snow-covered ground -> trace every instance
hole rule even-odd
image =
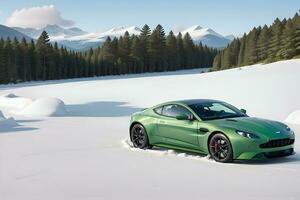
[[[59,81],[49,81],[42,83],[27,83],[0,87],[0,109],[5,114],[0,116],[0,121],[10,119],[14,124],[0,126],[0,200],[42,200],[139,199],[276,199],[300,199],[300,154],[272,160],[226,164],[217,163],[204,156],[161,149],[147,150],[134,150],[128,140],[128,128],[130,116],[135,111],[164,101],[191,98],[207,98],[223,100],[248,111],[248,115],[284,121],[288,116],[297,138],[300,133],[299,115],[300,105],[300,59],[264,65],[256,65],[240,69],[234,69],[220,72],[202,73],[198,70],[184,71],[172,73],[159,73],[139,75],[132,75]],[[300,148],[300,141],[296,140],[296,153]],[[57,112],[59,116],[45,117]]]

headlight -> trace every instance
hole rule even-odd
[[[255,134],[243,131],[238,130],[235,132],[244,137],[246,137],[250,139],[259,139],[259,136],[255,135]]]
[[[285,126],[286,129],[289,133],[290,131],[290,134],[294,135],[294,133],[292,129],[288,126]]]

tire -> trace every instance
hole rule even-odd
[[[151,149],[152,147],[153,146],[149,144],[149,141],[147,133],[144,127],[140,124],[136,124],[131,128],[130,133],[130,137],[134,147],[136,148],[145,149]]]
[[[209,150],[210,154],[215,161],[225,163],[232,162],[233,160],[233,153],[231,144],[229,140],[225,135],[221,133],[216,133],[218,134],[213,135],[210,140],[209,143]]]

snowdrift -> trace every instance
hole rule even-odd
[[[34,101],[29,105],[22,110],[22,111],[18,113],[25,116],[39,116],[43,117],[58,116],[62,116],[66,114],[66,112],[65,105],[63,101],[57,98],[51,98],[47,97],[49,98],[40,98]]]
[[[293,112],[286,118],[285,122],[286,121],[288,123],[292,124],[296,124],[300,125],[300,110],[298,110]]]
[[[28,98],[18,96],[12,93],[8,93],[1,96],[0,97],[0,106],[3,108],[7,109],[16,115],[21,115],[31,117],[35,117],[39,116],[40,117],[61,116],[65,115],[66,113],[65,105],[63,101],[57,98],[48,97],[40,98],[35,100]]]
[[[215,162],[214,161],[209,155],[205,155],[201,156],[201,155],[194,153],[196,154],[190,153],[192,152],[187,153],[174,150],[166,149],[155,147],[152,149],[141,149],[135,148],[130,140],[131,139],[123,139],[122,142],[123,147],[132,151],[146,152],[149,153],[159,156],[168,156],[172,157],[173,156],[191,159],[209,161]]]
[[[32,99],[27,98],[18,96],[12,93],[7,93],[9,94],[5,94],[1,96],[0,97],[0,105],[1,107],[5,107],[12,110],[18,110],[22,109],[28,105],[32,103]]]
[[[0,128],[4,126],[6,127],[9,126],[9,127],[18,125],[14,119],[12,118],[6,118],[3,114],[1,110],[0,112]]]

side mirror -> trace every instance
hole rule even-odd
[[[246,114],[247,111],[244,109],[240,109],[241,112],[245,114]]]
[[[193,115],[189,116],[185,114],[180,114],[182,115],[176,116],[177,121],[178,120],[193,120],[193,116],[191,116]]]

